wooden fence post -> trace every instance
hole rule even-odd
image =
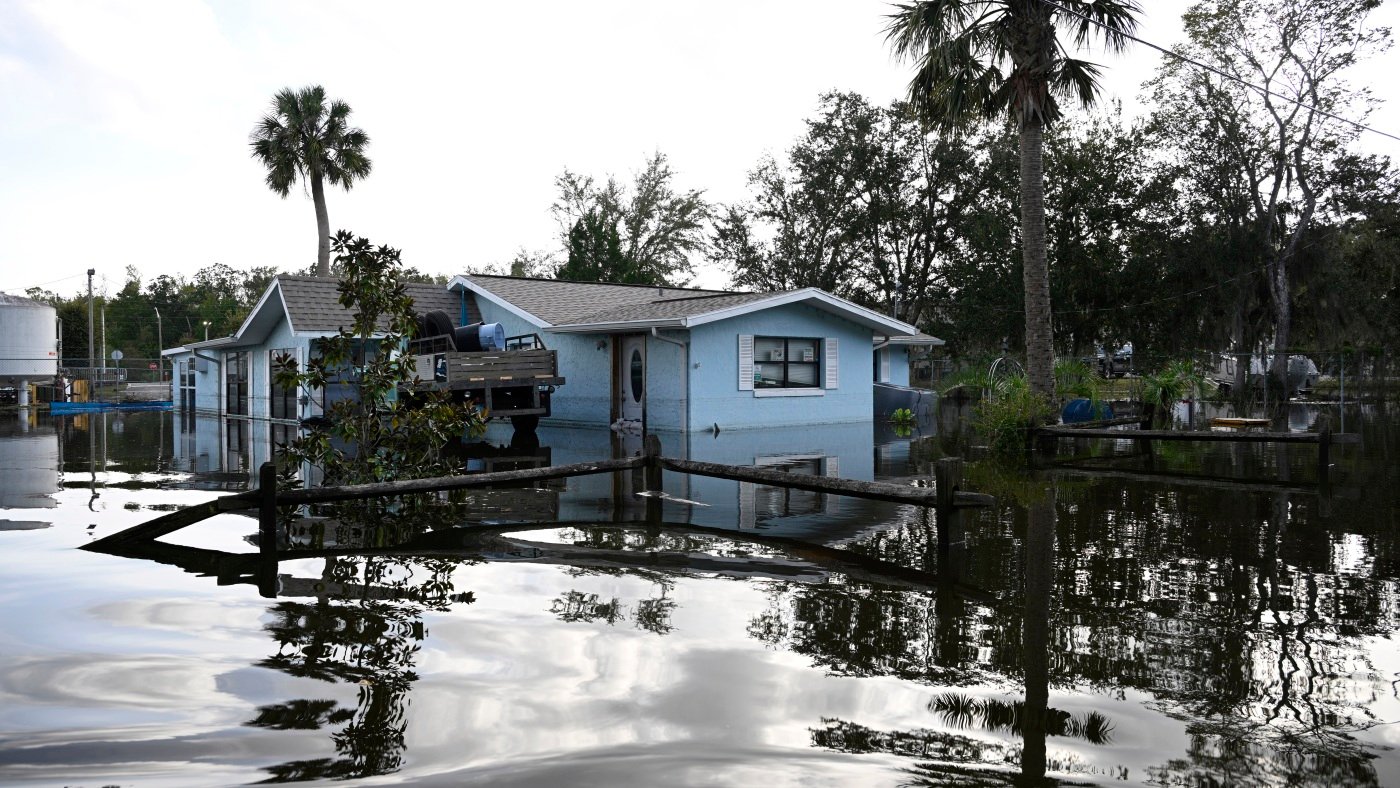
[[[1319,482],[1325,484],[1329,481],[1330,467],[1330,449],[1332,438],[1331,419],[1324,415],[1319,433],[1318,448],[1318,468]]]
[[[937,460],[934,467],[938,558],[938,576],[954,583],[960,576],[965,544],[960,511],[956,506],[956,495],[962,484],[964,462],[961,458],[942,458]]]
[[[646,434],[643,443],[643,454],[646,461],[644,468],[644,485],[647,492],[646,501],[646,518],[648,523],[659,524],[662,518],[663,469],[660,464],[661,446],[659,437],[654,434]]]
[[[259,550],[262,555],[269,555],[276,552],[277,527],[277,504],[276,500],[277,480],[276,466],[271,462],[265,462],[259,469]]]

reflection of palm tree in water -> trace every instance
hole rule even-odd
[[[947,731],[927,730],[882,732],[841,720],[823,719],[825,727],[811,731],[814,745],[854,753],[883,752],[936,761],[915,767],[921,784],[944,785],[1052,785],[1056,782],[1046,777],[1047,770],[1073,770],[1073,764],[1047,758],[1047,736],[1076,738],[1098,746],[1110,742],[1114,725],[1098,711],[1075,715],[1049,706],[1050,599],[1053,591],[1055,556],[1055,503],[1052,491],[1046,499],[1030,504],[1023,558],[1025,584],[1021,640],[1021,663],[1024,673],[1025,698],[1021,702],[973,697],[954,692],[942,693],[931,700],[928,707],[947,727],[957,730],[973,728],[1021,736],[1020,753],[1011,746],[985,741]],[[959,609],[953,594],[941,593],[935,604],[940,630],[947,629],[936,648],[941,658],[956,657],[957,647],[943,642],[956,629],[948,614]],[[1018,776],[989,770],[986,764],[998,761],[1021,765]],[[957,576],[952,567],[942,567],[943,575]],[[956,670],[957,666],[939,663],[944,670]]]
[[[317,729],[330,725],[345,724],[331,737],[339,757],[301,760],[268,767],[271,782],[354,778],[391,773],[401,768],[407,723],[405,712],[411,687],[418,677],[413,661],[427,632],[420,616],[428,609],[444,610],[452,601],[467,601],[446,595],[454,562],[441,561],[413,562],[430,568],[428,581],[410,587],[407,579],[389,580],[392,567],[408,567],[407,562],[359,561],[328,558],[316,603],[282,601],[270,609],[275,618],[264,627],[279,643],[278,653],[258,664],[300,677],[359,685],[357,708],[341,708],[333,700],[298,700],[262,707],[248,725],[277,729]]]

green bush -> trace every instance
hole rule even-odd
[[[1144,404],[1151,404],[1163,409],[1170,409],[1172,404],[1188,396],[1199,396],[1207,387],[1206,376],[1192,360],[1181,359],[1169,362],[1155,372],[1143,376],[1143,387],[1142,400]]]
[[[1027,379],[1023,376],[1009,376],[999,380],[997,385],[976,407],[976,427],[988,440],[992,452],[1003,457],[1017,456],[1024,450],[1026,432],[1032,422],[1040,424],[1050,421],[1056,413],[1052,404],[1031,392]]]

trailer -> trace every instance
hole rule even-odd
[[[550,416],[550,397],[566,380],[558,374],[557,352],[546,348],[538,333],[506,337],[498,324],[474,324],[441,330],[445,314],[430,313],[424,316],[421,334],[433,334],[409,343],[408,349],[415,371],[415,378],[410,388],[411,393],[448,392],[453,398],[474,403],[487,418],[509,418],[517,429],[533,430],[541,417]]]

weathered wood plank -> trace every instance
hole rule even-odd
[[[120,544],[136,540],[152,540],[224,512],[255,506],[257,502],[256,491],[226,496],[177,510],[94,541],[83,547],[101,552],[103,547]]]
[[[1288,482],[1261,480],[1248,480],[1204,474],[1176,474],[1150,471],[1089,468],[1071,465],[1055,465],[1048,469],[1051,474],[1092,478],[1115,479],[1193,487],[1204,487],[1219,490],[1231,490],[1245,492],[1283,493],[1305,495],[1319,495],[1319,486]]]
[[[1277,443],[1319,443],[1319,433],[1269,432],[1237,432],[1203,431],[1081,429],[1059,426],[1038,428],[1039,433],[1066,438],[1105,438],[1125,440],[1145,440],[1220,442]],[[1341,442],[1338,435],[1333,435],[1333,442]]]
[[[1066,429],[1080,430],[1105,428],[1113,426],[1118,426],[1141,423],[1141,417],[1137,416],[1127,416],[1114,418],[1089,421],[1073,424],[1054,425]]]
[[[937,493],[934,489],[802,474],[796,474],[748,466],[735,466],[662,457],[659,461],[663,468],[674,471],[727,479],[891,502],[933,506],[937,503]],[[991,496],[976,493],[958,492],[955,505],[960,508],[973,508],[993,505],[995,499]]]
[[[279,505],[296,505],[322,503],[334,501],[490,486],[495,484],[537,481],[633,469],[643,464],[643,459],[638,457],[558,466],[478,474],[426,478],[413,480],[332,487],[320,487],[279,493],[277,500]]]

